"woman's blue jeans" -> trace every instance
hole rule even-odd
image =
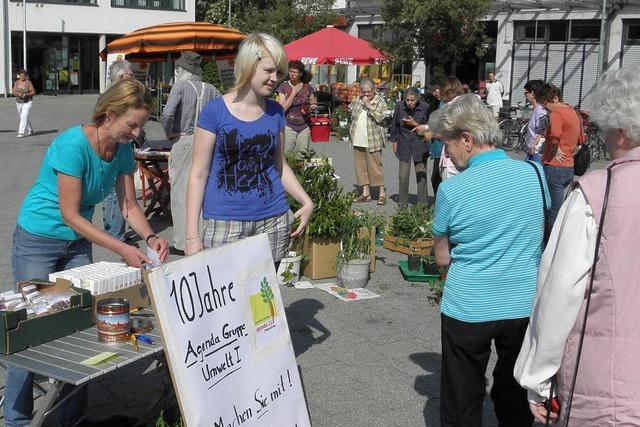
[[[551,205],[548,212],[546,226],[549,233],[552,228],[561,206],[564,200],[564,191],[572,182],[574,175],[574,171],[573,167],[559,167],[547,165],[543,166],[551,199]]]
[[[47,279],[50,273],[81,266],[92,262],[92,247],[90,242],[84,239],[68,241],[49,238],[33,235],[17,225],[13,237],[12,264],[13,274],[15,282],[32,279]],[[6,378],[4,408],[5,422],[7,427],[18,426],[26,426],[30,424],[33,410],[33,374],[23,369],[14,368],[9,365]],[[64,426],[71,425],[83,417],[87,406],[87,390],[84,386],[60,407],[59,423]],[[65,386],[61,392],[60,399],[73,390],[74,386]]]
[[[125,240],[126,223],[119,206],[116,190],[115,189],[107,195],[103,202],[103,230],[113,237],[121,241]]]

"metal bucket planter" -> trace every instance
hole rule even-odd
[[[289,252],[287,256],[281,260],[277,273],[278,280],[281,285],[288,284],[294,284],[299,281],[300,271],[300,267],[302,256],[302,254],[298,254],[295,252]],[[291,281],[285,282],[282,275],[286,272],[289,268],[294,277]]]
[[[366,258],[367,259],[357,259],[346,262],[340,266],[337,272],[337,281],[338,285],[347,288],[361,288],[367,285],[369,278],[369,271],[370,259]]]

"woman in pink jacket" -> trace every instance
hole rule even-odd
[[[640,351],[640,265],[637,258],[640,251],[640,193],[637,188],[640,177],[640,116],[636,113],[640,107],[640,75],[635,68],[627,67],[606,74],[600,82],[591,117],[605,132],[605,142],[613,160],[606,168],[589,172],[575,183],[560,210],[541,261],[536,299],[528,329],[514,371],[517,380],[528,392],[531,411],[539,421],[544,422],[547,416],[566,425],[585,427],[622,426],[640,425],[640,366],[636,360]],[[549,412],[544,406],[553,391],[557,399]]]

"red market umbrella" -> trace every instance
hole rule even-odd
[[[285,50],[289,60],[298,60],[309,65],[365,65],[378,64],[387,62],[385,55],[373,47],[366,41],[350,35],[330,26],[285,45]]]
[[[226,27],[205,22],[176,22],[142,28],[125,35],[111,42],[100,54],[103,60],[111,53],[119,53],[125,55],[127,60],[135,62],[164,62],[169,54],[176,59],[182,51],[195,51],[207,57],[213,54],[220,56],[235,53],[240,43],[245,37],[243,33]]]

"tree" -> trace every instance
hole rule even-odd
[[[271,34],[277,38],[284,44],[305,36],[335,21],[336,15],[332,12],[333,0],[249,0],[239,1],[233,0],[231,25],[244,33],[261,32]],[[196,15],[198,20],[227,25],[228,15],[228,0],[198,0]]]
[[[477,54],[481,54],[480,47],[485,37],[483,24],[479,21],[489,10],[492,0],[382,0],[382,16],[389,31],[392,35],[392,40],[377,40],[377,45],[397,60],[424,60],[426,67],[426,82],[430,80],[432,66],[451,63],[453,69],[465,53],[475,48]]]

